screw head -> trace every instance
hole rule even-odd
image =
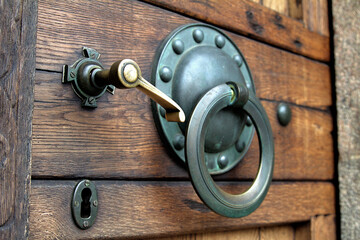
[[[173,144],[176,150],[182,150],[184,148],[185,144],[185,137],[181,134],[176,134],[173,140]]]
[[[74,206],[77,207],[79,206],[79,202],[78,201],[74,201]]]
[[[85,180],[84,186],[85,185],[86,187],[90,186],[90,181],[89,180]]]
[[[236,62],[239,67],[241,67],[241,66],[243,62],[243,61],[240,55],[234,55],[233,58],[235,62]]]
[[[96,208],[98,206],[98,202],[99,201],[95,200],[94,199],[93,204]]]
[[[245,147],[245,142],[244,142],[239,139],[235,144],[235,147],[237,151],[238,152],[240,153],[244,151]]]
[[[279,123],[283,126],[287,126],[290,123],[292,115],[291,109],[288,104],[284,103],[280,103],[277,108],[277,115]]]
[[[223,169],[227,166],[229,162],[228,158],[224,155],[220,155],[217,160],[218,166],[222,169]]]
[[[90,104],[94,104],[95,102],[95,98],[94,97],[90,97],[89,96],[88,101]]]
[[[225,38],[223,36],[219,35],[217,35],[215,39],[215,43],[218,48],[223,48],[225,44]]]
[[[75,77],[75,73],[73,72],[71,72],[70,75],[73,79]]]
[[[84,221],[83,223],[83,227],[86,228],[89,226],[89,222],[88,221]]]
[[[193,37],[195,41],[195,42],[200,43],[202,42],[204,38],[204,34],[202,30],[198,29],[195,29],[193,32]]]
[[[182,40],[178,39],[172,42],[172,47],[174,52],[179,55],[183,53],[184,49],[184,44]]]
[[[168,67],[165,66],[161,68],[159,72],[159,73],[161,80],[165,82],[169,82],[172,78],[172,70]]]

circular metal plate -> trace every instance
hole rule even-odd
[[[180,68],[183,71],[190,68],[184,67],[184,63],[191,54],[195,52],[203,53],[204,59],[210,64],[219,60],[217,56],[221,56],[225,59],[229,59],[227,65],[237,66],[238,70],[236,69],[238,76],[235,77],[240,84],[245,83],[249,90],[255,94],[255,89],[251,74],[247,64],[241,52],[230,38],[221,31],[216,28],[209,25],[196,23],[182,26],[172,32],[162,43],[158,49],[153,62],[151,81],[154,85],[170,97],[174,99],[183,108],[190,108],[181,104],[186,101],[183,94],[179,94],[179,86],[185,88],[188,84],[190,89],[188,97],[191,98],[191,89],[196,90],[199,83],[209,89],[228,81],[234,81],[227,75],[226,66],[224,72],[215,71],[220,77],[211,85],[203,79],[194,77],[192,78],[200,82],[195,84],[179,82],[180,81],[186,81],[186,72],[178,73]],[[255,132],[250,119],[247,117],[246,124],[242,124],[239,134],[235,135],[238,140],[232,141],[230,145],[226,145],[215,152],[213,146],[210,150],[205,151],[205,160],[210,174],[219,174],[227,172],[235,166],[244,156],[248,150]],[[165,112],[160,105],[152,101],[152,106],[155,123],[162,139],[166,144],[170,153],[185,162],[185,153],[184,151],[186,126],[173,122],[169,122],[164,118]],[[205,52],[217,52],[221,55],[212,55],[207,56]],[[192,105],[196,107],[197,101],[192,100]],[[191,112],[186,115],[187,121],[191,116]],[[231,132],[226,135],[235,136]],[[214,138],[208,137],[210,142]],[[195,75],[191,72],[191,76]]]

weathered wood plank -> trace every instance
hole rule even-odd
[[[202,233],[192,234],[180,236],[176,236],[161,238],[157,238],[153,239],[162,240],[216,240],[220,239],[225,240],[259,240],[259,231],[258,227],[253,229],[246,229],[231,231],[222,232],[208,233]]]
[[[324,239],[331,240],[336,240],[336,222],[334,213],[326,216],[320,215],[322,216],[313,216],[311,219],[311,240],[320,240]]]
[[[70,181],[46,181],[32,180],[30,219],[30,239],[85,239],[135,237],[139,238],[213,231],[222,231],[287,222],[304,221],[309,220],[311,216],[317,215],[331,214],[335,212],[335,194],[333,184],[324,182],[320,183],[311,182],[303,183],[273,183],[265,200],[257,210],[247,217],[235,219],[222,217],[214,213],[202,204],[189,182],[139,182],[117,181],[95,181],[98,193],[99,203],[99,210],[95,224],[89,229],[84,231],[77,228],[72,219],[70,206],[71,196],[76,182]],[[227,190],[240,191],[245,189],[250,185],[239,183],[227,183]]]
[[[169,156],[159,137],[154,125],[148,97],[136,89],[130,90],[120,90],[114,95],[109,94],[103,97],[99,103],[97,109],[89,111],[81,108],[78,98],[71,90],[71,86],[61,84],[61,74],[37,71],[35,93],[35,105],[33,125],[33,149],[32,174],[36,177],[82,177],[86,176],[96,178],[188,178],[185,168]],[[286,127],[280,126],[277,120],[276,113],[277,103],[262,101],[270,119],[273,131],[275,144],[275,158],[274,179],[332,179],[334,170],[333,156],[332,129],[332,119],[329,113],[300,107],[292,105],[292,122]],[[255,177],[257,170],[258,144],[255,140],[253,145],[246,157],[235,170],[223,176],[225,178],[247,179]]]
[[[296,224],[294,226],[294,240],[311,240],[311,226],[310,221],[307,221],[307,222]]]
[[[289,16],[292,18],[299,20],[303,20],[302,0],[288,0],[289,10]]]
[[[22,239],[27,237],[28,233],[28,215],[30,179],[31,126],[33,105],[33,91],[35,71],[35,52],[37,9],[37,5],[36,1],[28,1],[0,1],[0,59],[0,239]]]
[[[249,0],[255,3],[261,4],[262,2],[262,0]]]
[[[102,55],[101,61],[108,67],[117,60],[124,58],[132,58],[138,62],[145,78],[149,78],[151,69],[152,59],[156,48],[165,36],[178,26],[194,21],[180,15],[146,4],[139,2],[117,1],[107,0],[99,2],[77,1],[66,1],[56,2],[50,0],[39,2],[39,27],[37,47],[37,68],[57,71],[61,71],[63,64],[71,64],[80,57],[81,47],[85,45],[97,49]],[[243,52],[253,74],[258,96],[267,99],[292,102],[296,104],[320,108],[325,108],[332,105],[330,72],[328,66],[290,53],[279,50],[249,39],[232,34],[229,34]],[[275,32],[270,35],[276,36]]]
[[[303,19],[305,26],[306,27],[311,31],[316,32],[323,35],[328,37],[329,35],[328,5],[327,0],[303,0]]]
[[[215,0],[206,1],[174,0],[176,1],[156,0],[144,0],[155,5],[161,6],[182,13],[200,20],[208,22],[233,31],[247,35],[260,40],[318,60],[325,61],[330,61],[330,56],[329,37],[322,36],[305,28],[301,22],[276,12],[251,1],[241,1],[223,0],[221,3]]]
[[[324,240],[322,239],[331,240],[336,239],[336,231],[335,216],[332,214],[324,216],[324,215],[313,216],[310,221],[292,224],[277,226],[264,227],[231,231],[226,231],[211,233],[200,233],[162,238],[155,238],[157,239],[166,240],[170,239],[179,240],[211,240],[215,239],[248,240]]]
[[[268,227],[265,228],[263,226],[260,230],[260,240],[294,240],[294,230],[292,226],[290,225],[284,225],[286,226]]]
[[[278,13],[283,14],[287,16],[289,15],[289,11],[288,0],[263,0],[263,6],[267,7],[273,10]]]

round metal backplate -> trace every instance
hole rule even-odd
[[[246,84],[249,90],[255,94],[255,89],[251,74],[247,64],[241,52],[230,38],[217,28],[209,25],[196,23],[182,26],[173,31],[161,44],[157,50],[153,64],[151,82],[158,88],[179,104],[185,110],[187,121],[191,116],[191,112],[196,105],[199,98],[190,101],[184,98],[192,99],[192,91],[195,93],[199,87],[203,88],[200,97],[213,87],[231,81],[239,81],[238,84]],[[205,151],[205,161],[211,175],[224,173],[232,169],[245,155],[248,150],[255,132],[254,128],[249,117],[244,116],[241,119],[240,127],[236,130],[234,129],[230,131],[239,131],[239,135],[229,132],[226,136],[236,137],[235,142],[233,138],[230,144],[220,145],[219,150],[216,152],[216,142],[207,144],[211,147]],[[185,143],[185,134],[187,126],[180,123],[173,122],[169,122],[164,118],[165,112],[161,106],[152,101],[152,106],[155,123],[160,135],[167,146],[170,153],[185,162],[186,161],[184,149]],[[210,77],[210,81],[204,80],[209,76],[199,77],[194,77],[194,70],[193,64],[189,62],[189,56],[198,56],[194,53],[202,54],[202,60],[206,62],[204,68],[208,67],[209,71],[204,71],[209,74],[218,74],[218,78]],[[219,67],[216,65],[220,58],[227,62],[225,65]],[[191,74],[192,80],[198,82],[178,82],[187,80],[186,74]],[[235,77],[229,77],[229,68],[233,73],[237,73]],[[214,126],[221,126],[221,121],[217,121]],[[200,63],[195,69],[203,70]],[[210,142],[215,138],[208,137]],[[234,65],[237,69],[232,71]],[[193,68],[191,71],[187,72],[189,68]],[[188,87],[187,91],[182,89]],[[187,106],[190,102],[192,106]]]

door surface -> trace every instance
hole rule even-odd
[[[260,1],[140,1],[112,0],[90,1],[81,0],[70,1],[39,0],[37,11],[36,65],[32,122],[31,175],[29,234],[30,239],[76,239],[155,238],[191,234],[178,239],[241,238],[256,239],[321,239],[322,229],[329,229],[328,235],[335,238],[335,188],[332,182],[334,175],[333,116],[331,112],[332,98],[327,2],[306,0]],[[261,206],[247,217],[235,219],[223,217],[214,213],[205,206],[197,196],[191,184],[185,165],[170,155],[160,138],[154,123],[149,98],[138,90],[116,90],[114,95],[106,94],[99,99],[97,108],[92,110],[81,108],[78,98],[69,85],[61,84],[63,65],[72,63],[80,57],[83,46],[96,49],[101,55],[100,61],[108,68],[113,62],[126,58],[134,59],[139,65],[145,78],[150,79],[152,62],[158,45],[174,29],[184,24],[202,22],[218,27],[231,37],[244,55],[253,75],[257,94],[269,117],[273,132],[275,148],[275,162],[273,180],[269,192]],[[71,198],[76,183],[82,179],[90,179],[95,183],[98,194],[98,214],[94,225],[86,230],[79,229],[74,222],[71,213]],[[258,168],[259,148],[257,138],[254,138],[251,148],[239,165],[228,173],[214,177],[218,184],[229,191],[238,193],[247,189],[256,175]],[[279,103],[287,103],[291,108],[292,118],[288,126],[281,126],[277,119],[277,107]],[[321,237],[315,238],[315,231]]]

